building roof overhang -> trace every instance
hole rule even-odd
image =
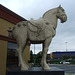
[[[26,19],[25,19],[12,11],[0,4],[0,18],[2,18],[6,20],[15,24],[21,21],[26,21]]]

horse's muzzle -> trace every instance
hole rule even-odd
[[[63,23],[67,21],[67,16],[65,14],[61,19],[61,23]]]

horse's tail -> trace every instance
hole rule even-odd
[[[13,31],[14,31],[15,27],[11,28],[12,27],[9,27],[8,32],[8,36],[12,38],[14,38]]]
[[[14,28],[9,27],[8,31],[7,29],[8,32],[8,36],[12,38],[13,38],[13,33],[12,35],[13,29]]]

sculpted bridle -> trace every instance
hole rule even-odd
[[[58,7],[57,16],[56,14],[57,18],[59,18],[61,21],[61,23],[66,22],[67,18],[66,13],[65,15],[65,10],[60,6]]]

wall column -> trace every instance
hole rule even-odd
[[[30,60],[30,46],[26,46],[26,47],[23,54],[25,61],[28,66],[29,66],[31,65],[27,62]]]
[[[1,40],[0,41],[0,75],[6,75],[6,67],[7,55],[7,41]]]

